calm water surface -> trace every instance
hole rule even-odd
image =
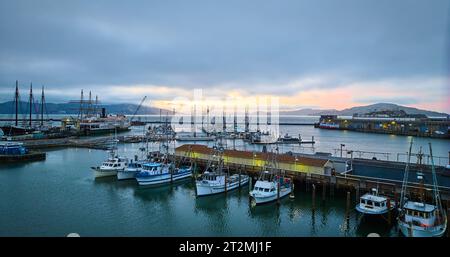
[[[191,180],[171,186],[147,188],[139,188],[134,181],[118,181],[113,178],[94,179],[90,167],[99,164],[106,156],[105,152],[97,150],[79,149],[64,149],[48,151],[47,160],[26,164],[0,166],[0,193],[2,197],[0,204],[0,236],[64,236],[73,231],[84,236],[364,236],[373,231],[386,236],[397,235],[394,228],[390,228],[383,220],[362,220],[352,209],[348,226],[345,222],[345,196],[336,192],[333,198],[327,193],[326,203],[322,204],[320,189],[316,197],[316,210],[312,212],[311,193],[297,187],[295,200],[283,199],[281,207],[274,204],[250,208],[248,200],[248,186],[227,194],[196,199],[194,186]],[[129,146],[120,150],[127,155],[133,154],[135,149]]]
[[[109,178],[94,180],[90,167],[99,165],[108,156],[104,151],[72,148],[47,151],[47,160],[24,164],[5,165],[0,164],[0,236],[64,236],[73,231],[84,236],[365,236],[373,231],[384,236],[398,236],[394,227],[389,227],[383,219],[363,219],[352,209],[349,222],[345,223],[345,195],[337,192],[331,197],[328,190],[325,204],[321,200],[322,191],[318,190],[316,198],[316,210],[312,211],[311,192],[306,192],[304,188],[296,188],[295,200],[284,199],[279,207],[275,204],[250,208],[248,201],[248,186],[225,195],[220,195],[196,199],[194,186],[191,180],[171,186],[151,188],[139,188],[134,181],[118,181]],[[315,129],[311,126],[281,126],[281,132],[296,136],[300,134],[306,140],[314,136],[316,141],[315,147],[305,146],[281,146],[280,152],[290,151],[312,153],[316,151],[329,152],[339,155],[335,150],[344,142],[346,149],[379,152],[390,152],[395,160],[395,153],[403,153],[407,151],[410,137]],[[415,150],[422,146],[428,152],[427,143],[432,142],[435,156],[442,156],[441,162],[445,165],[450,147],[448,140],[421,138],[415,138]],[[120,153],[131,158],[136,154],[139,144],[120,145]],[[247,145],[240,141],[229,141],[227,146],[248,150],[261,150],[260,146]],[[141,134],[143,129],[136,127],[129,134]],[[159,147],[155,144],[149,144],[153,150]],[[351,200],[354,207],[355,199]]]

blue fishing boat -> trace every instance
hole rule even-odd
[[[176,169],[174,163],[160,162],[149,162],[147,163],[143,163],[140,171],[136,175],[136,180],[140,186],[153,185],[157,185],[169,183],[179,180],[191,177],[192,175],[192,167],[184,166],[177,168]]]

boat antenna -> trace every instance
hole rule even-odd
[[[404,176],[402,186],[400,201],[400,207],[403,208],[404,203],[404,199],[406,191],[406,189],[408,181],[409,171],[409,167],[411,155],[412,147],[413,143],[413,139],[411,139],[408,154],[407,162],[405,168]]]

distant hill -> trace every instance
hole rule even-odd
[[[45,112],[48,114],[77,114],[79,111],[79,104],[75,103],[47,103],[46,106],[47,111]],[[132,115],[136,110],[139,105],[133,104],[129,104],[126,103],[122,104],[100,104],[98,108],[106,108],[107,113],[115,114],[119,114]],[[14,114],[15,112],[14,101],[10,101],[8,102],[0,103],[0,114]],[[160,109],[152,107],[142,106],[141,107],[137,114],[140,115],[146,115],[159,114]],[[29,113],[28,106],[28,102],[20,102],[19,105],[20,110],[19,113]],[[36,105],[33,109],[33,113],[39,112],[40,105]],[[163,114],[168,111],[163,110]]]
[[[372,112],[383,111],[397,111],[402,110],[408,114],[421,114],[425,115],[429,117],[444,117],[448,115],[447,113],[436,112],[398,105],[390,103],[378,103],[370,105],[364,106],[360,106],[349,108],[342,110],[328,109],[330,110],[310,109],[303,109],[292,111],[279,112],[280,114],[287,115],[310,115],[314,116],[325,115],[333,115],[350,116],[354,114],[364,114]]]

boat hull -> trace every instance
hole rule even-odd
[[[103,170],[97,167],[93,167],[94,175],[95,178],[107,177],[112,176],[117,176],[118,170]]]
[[[278,193],[274,193],[276,194],[266,196],[262,196],[254,195],[250,194],[252,205],[260,205],[276,201],[278,198]],[[292,190],[289,186],[288,188],[284,188],[280,190],[280,199],[285,197],[291,193],[292,191]]]
[[[135,177],[137,173],[136,171],[118,171],[117,174],[117,179],[120,180],[135,179]]]
[[[409,224],[401,221],[399,221],[398,224],[400,230],[403,235],[407,237],[442,237],[446,231],[447,223],[442,224],[434,227],[427,227],[429,228],[412,225],[412,229],[411,229]]]
[[[192,176],[192,170],[190,170],[185,172],[181,172],[173,174],[172,179],[170,173],[167,173],[159,175],[154,175],[146,177],[136,177],[136,179],[139,185],[142,186],[157,185],[166,184],[179,180],[188,178]]]
[[[197,181],[196,184],[196,193],[198,197],[212,195],[223,193],[225,192],[225,185],[210,185],[202,183],[202,181]],[[227,183],[227,191],[230,191],[239,188],[239,180]],[[243,186],[249,183],[249,177],[247,176],[242,175],[241,177],[241,181],[240,185]]]

